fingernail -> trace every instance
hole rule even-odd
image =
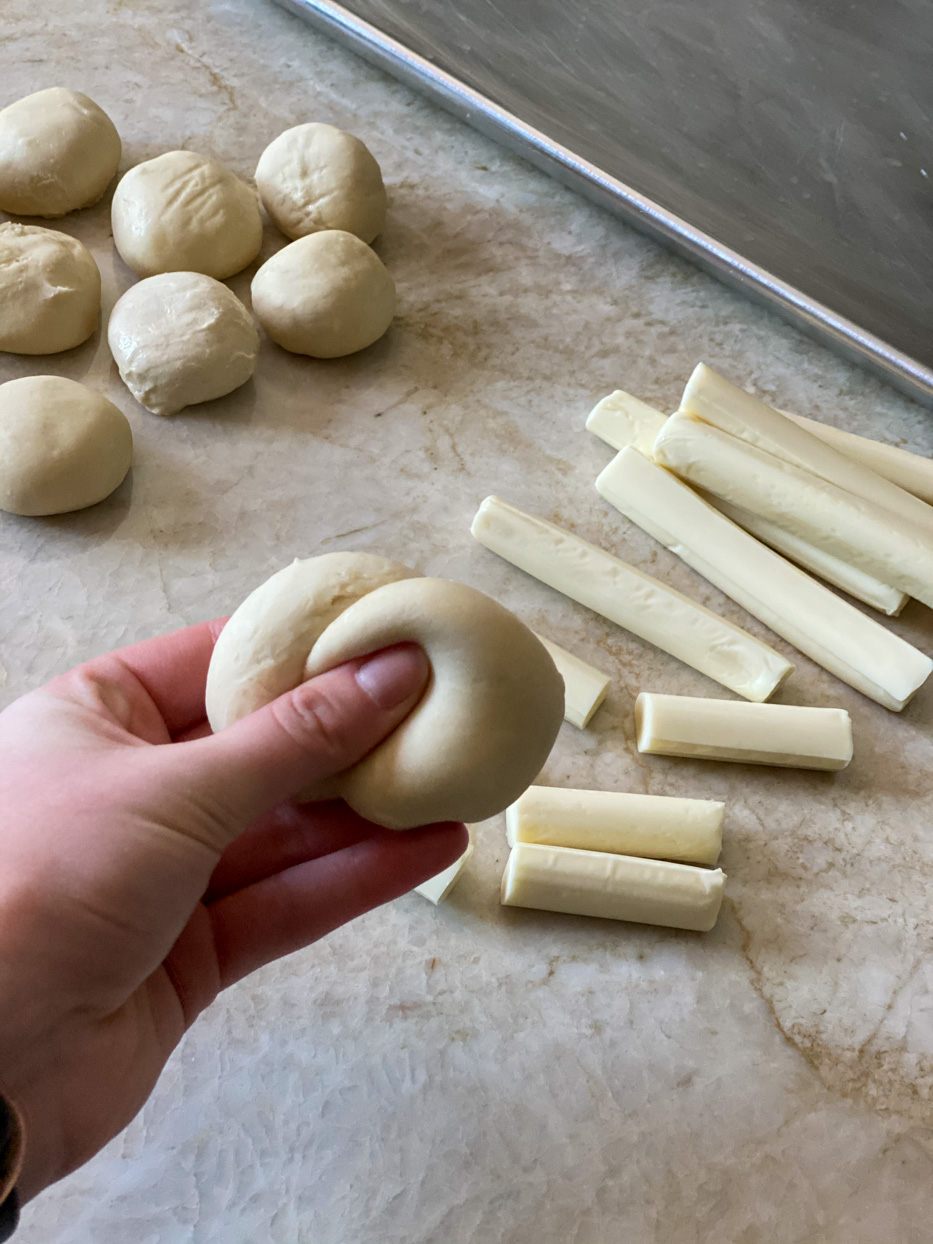
[[[429,674],[430,667],[423,650],[415,644],[405,644],[381,651],[364,661],[356,671],[356,679],[360,686],[379,708],[386,710],[394,708],[417,693],[424,685]]]

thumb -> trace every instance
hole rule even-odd
[[[412,711],[430,676],[430,665],[421,647],[405,643],[347,663],[304,683],[217,734],[172,747],[177,765],[179,747],[184,749],[190,790],[198,805],[208,809],[225,839],[213,844],[221,851],[253,819],[310,786],[349,768],[382,741]]]

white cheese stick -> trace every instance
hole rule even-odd
[[[875,577],[757,515],[752,515],[716,498],[711,502],[762,541],[821,578],[889,616],[896,616],[908,602],[906,595]],[[666,415],[622,391],[616,391],[596,405],[585,426],[618,451],[632,445],[648,458],[653,457],[654,442],[666,422]]]
[[[916,526],[933,540],[933,508],[878,474],[843,454],[826,441],[815,436],[803,426],[726,380],[701,362],[695,369],[685,389],[680,411],[690,414],[719,429],[849,492]]]
[[[468,827],[470,834],[470,841],[464,853],[445,870],[415,887],[415,892],[436,905],[445,900],[458,882],[474,850],[473,832],[472,827]]]
[[[848,457],[929,504],[933,504],[933,460],[915,453],[815,421],[804,416],[781,411],[789,418]]]
[[[621,452],[597,479],[597,488],[610,503],[766,625],[830,672],[886,707],[899,712],[933,671],[932,660],[767,548],[729,520],[671,474],[630,448]],[[757,452],[709,427],[705,431],[733,442],[744,452]]]
[[[586,850],[521,843],[512,848],[502,880],[501,903],[507,905],[708,932],[715,925],[721,906],[725,877],[721,869],[708,869],[682,864]]]
[[[853,751],[852,731],[850,715],[843,709],[764,704],[649,693],[640,693],[636,701],[637,748],[643,753],[823,770],[841,770],[851,762]]]
[[[740,695],[754,701],[765,701],[793,670],[792,665],[770,647],[686,597],[600,549],[550,523],[525,513],[495,497],[487,497],[480,505],[470,531],[479,542],[529,574],[681,660]]]
[[[679,413],[670,418],[655,442],[654,459],[705,491],[771,521],[807,541],[885,581],[905,593],[933,607],[933,542],[920,528],[847,491],[715,427]]]
[[[565,690],[564,718],[580,729],[584,729],[605,699],[612,680],[596,668],[536,632],[539,640],[547,650],[564,682]]]
[[[617,792],[531,786],[506,812],[507,839],[511,847],[518,843],[535,843],[712,866],[717,863],[721,850],[725,804],[715,801]]]

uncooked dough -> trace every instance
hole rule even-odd
[[[339,357],[357,352],[374,343],[387,331],[395,312],[396,297],[394,282],[384,265],[366,244],[347,231],[329,230],[309,235],[289,244],[263,264],[252,281],[252,306],[265,332],[286,350],[321,358]]]
[[[256,168],[256,182],[264,207],[277,227],[293,240],[321,230],[344,230],[369,243],[383,230],[386,212],[386,193],[379,165],[364,143],[353,135],[327,124],[307,123],[286,130],[265,149]]]
[[[408,567],[366,553],[336,553],[292,563],[251,594],[230,619],[216,644],[207,677],[206,706],[211,727],[217,731],[308,679],[347,661],[401,642],[416,642],[424,648],[433,669],[428,689],[411,714],[381,745],[337,779],[302,792],[306,800],[340,795],[361,815],[396,830],[439,820],[480,821],[499,813],[528,787],[545,763],[563,717],[563,683],[549,655],[529,629],[503,607],[465,584],[420,577]]]
[[[91,254],[79,241],[63,233],[36,226],[7,223],[0,225],[0,350],[33,355],[54,353],[74,348],[92,335],[99,322],[101,291],[100,272]]]
[[[131,287],[118,301],[109,320],[108,341],[121,376],[135,398],[146,408],[160,415],[170,415],[185,407],[223,396],[245,383],[255,370],[260,340],[251,315],[231,290],[212,278],[199,273],[179,272],[152,276]]]
[[[49,88],[24,97],[0,111],[0,209],[13,214],[53,218],[92,205],[100,199],[117,170],[121,154],[121,141],[113,122],[99,106],[83,94],[63,88]]]
[[[49,515],[86,508],[104,499],[123,481],[132,461],[132,432],[123,412],[99,394],[74,381],[56,376],[36,376],[16,379],[0,385],[0,510],[27,516]]]
[[[262,223],[255,192],[219,162],[190,151],[171,151],[131,168],[116,186],[112,206],[112,225],[115,244],[123,260],[137,274],[144,277],[171,271],[196,271],[223,280],[242,270],[259,254],[262,238]]]

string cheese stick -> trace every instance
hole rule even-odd
[[[545,646],[564,682],[565,690],[564,718],[580,729],[585,728],[606,697],[612,680],[596,668],[536,632],[540,642]]]
[[[843,600],[747,534],[672,475],[630,448],[620,453],[597,479],[597,489],[610,503],[766,625],[830,672],[886,707],[899,712],[933,671],[933,661]],[[732,438],[725,437],[745,451],[756,453]],[[724,437],[713,428],[706,431]]]
[[[681,660],[742,696],[755,701],[765,701],[793,670],[792,665],[767,645],[686,597],[609,554],[550,523],[526,514],[496,497],[488,497],[481,503],[470,530],[479,542],[529,574]]]
[[[654,459],[686,480],[721,499],[767,519],[933,607],[933,539],[927,538],[920,528],[808,472],[694,418],[678,414],[671,417],[655,442]]]
[[[647,693],[640,693],[635,705],[638,752],[660,755],[699,758],[823,770],[841,770],[851,762],[853,752],[852,729],[849,714],[841,709],[768,704],[753,705],[743,702]]]
[[[929,504],[933,504],[933,459],[865,437],[786,411],[781,411],[789,418],[845,455]]]
[[[815,436],[803,426],[726,380],[701,362],[695,369],[685,389],[680,411],[694,416],[747,443],[777,457],[865,500],[916,526],[933,540],[933,508],[878,474],[843,454],[826,441]]]
[[[469,826],[470,840],[464,853],[451,865],[440,873],[415,887],[415,892],[436,905],[445,900],[458,882],[474,850],[473,829]]]
[[[506,810],[507,837],[510,847],[522,842],[582,849],[713,866],[720,856],[725,804],[716,801],[613,792],[532,786]]]
[[[764,519],[715,499],[711,502],[764,542],[789,557],[801,566],[854,597],[890,616],[896,616],[908,602],[905,594],[837,557]],[[586,427],[618,451],[632,445],[648,458],[653,457],[654,442],[666,423],[666,415],[622,391],[617,391],[598,403],[587,419]]]
[[[502,880],[501,904],[706,932],[715,925],[721,906],[725,877],[721,869],[706,869],[684,864],[578,849],[521,843],[512,848]]]

